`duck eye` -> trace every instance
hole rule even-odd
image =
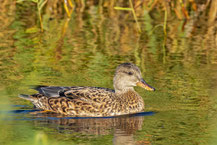
[[[128,75],[133,75],[133,73],[132,72],[128,72]]]

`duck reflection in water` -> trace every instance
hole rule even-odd
[[[42,126],[57,129],[59,133],[68,134],[70,134],[79,133],[81,138],[85,137],[85,138],[89,137],[91,138],[99,136],[104,135],[114,134],[113,143],[117,145],[122,144],[134,144],[138,143],[134,140],[134,136],[135,132],[142,129],[143,122],[144,120],[144,116],[150,115],[154,114],[151,112],[145,112],[135,116],[137,115],[127,115],[115,117],[111,117],[89,118],[85,118],[79,119],[76,117],[62,117],[57,114],[53,113],[50,113],[34,114],[34,117],[39,118],[41,119],[34,120],[34,124],[37,126]]]

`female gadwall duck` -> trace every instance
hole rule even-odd
[[[155,89],[147,84],[142,78],[140,69],[134,64],[130,63],[124,63],[117,66],[115,74],[113,80],[114,90],[105,88],[97,87],[70,87],[42,86],[35,88],[39,93],[31,95],[20,95],[19,97],[30,101],[34,104],[36,108],[41,109],[45,111],[49,111],[59,113],[65,115],[71,116],[88,117],[93,117],[116,116],[120,115],[131,114],[141,112],[144,110],[144,102],[142,97],[134,90],[133,86],[139,86],[147,90],[154,91]]]

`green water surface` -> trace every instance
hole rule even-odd
[[[163,24],[163,12],[155,10],[150,13],[145,12],[139,20],[143,31],[139,33],[132,16],[126,12],[119,11],[95,5],[87,6],[81,11],[74,11],[69,20],[65,15],[49,13],[47,7],[43,15],[44,32],[40,32],[40,26],[36,11],[36,5],[31,3],[16,3],[9,1],[2,6],[0,14],[1,21],[0,37],[0,144],[9,145],[74,145],[79,144],[84,145],[97,144],[108,145],[112,144],[119,145],[125,144],[152,145],[202,145],[217,144],[217,93],[216,89],[217,85],[217,39],[216,35],[217,23],[211,23],[208,16],[201,13],[186,21],[172,17],[168,19],[166,37],[162,27],[154,27]],[[56,114],[29,114],[34,108],[30,102],[17,98],[18,94],[30,94],[36,92],[29,87],[36,85],[73,86],[93,86],[109,88],[113,88],[112,80],[116,66],[125,62],[132,62],[139,66],[146,81],[151,85],[156,88],[156,92],[149,92],[141,88],[135,88],[145,101],[147,114],[139,116],[128,116],[113,118],[88,118],[82,119],[64,118]]]

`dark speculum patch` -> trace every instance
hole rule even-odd
[[[65,96],[65,92],[63,91],[59,91],[59,96]]]

